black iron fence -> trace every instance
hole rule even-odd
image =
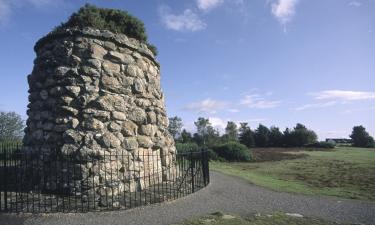
[[[208,185],[209,181],[209,167],[207,151],[194,152],[172,155],[157,151],[134,151],[130,153],[126,151],[106,152],[92,152],[88,154],[76,154],[67,156],[57,152],[41,152],[33,153],[24,151],[20,145],[2,144],[0,148],[0,211],[7,212],[30,212],[34,213],[65,212],[82,212],[127,209],[180,198],[196,191]]]

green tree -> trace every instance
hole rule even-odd
[[[292,136],[291,132],[289,128],[286,128],[284,132],[283,131],[282,146],[284,146],[288,147],[293,146]]]
[[[269,140],[270,130],[265,126],[261,124],[260,123],[258,127],[255,131],[255,135],[254,136],[255,143],[257,147],[267,147],[269,144]]]
[[[249,148],[252,147],[254,147],[255,143],[254,142],[254,135],[247,123],[240,123],[239,134],[239,140],[241,144],[243,144]]]
[[[296,127],[294,129],[291,133],[292,137],[292,146],[297,146],[297,147],[315,143],[317,142],[317,136],[315,132],[306,128],[303,124],[297,123]]]
[[[269,146],[276,147],[281,147],[283,144],[283,135],[279,128],[274,126],[273,125],[270,129],[269,138]]]
[[[194,141],[200,145],[206,145],[209,147],[216,145],[219,141],[220,135],[218,131],[218,130],[213,127],[208,119],[201,117],[195,122],[194,123],[197,129],[197,133],[193,136]]]
[[[193,139],[191,133],[189,132],[185,129],[183,129],[180,136],[179,141],[182,143],[189,143],[193,141]]]
[[[14,112],[0,112],[0,142],[9,141],[20,141],[22,138],[24,134],[24,122],[21,117],[21,116],[17,114]]]
[[[207,133],[207,127],[211,125],[209,121],[210,120],[202,117],[199,117],[196,122],[194,122],[195,125],[197,130],[197,134],[199,134],[201,136],[205,136]]]
[[[174,117],[169,118],[169,123],[168,130],[175,140],[176,140],[180,137],[182,128],[183,126],[182,119],[176,116]]]
[[[227,124],[226,128],[225,129],[225,134],[226,134],[228,139],[231,141],[237,141],[238,139],[238,131],[236,123],[232,121],[228,121]]]
[[[353,142],[353,146],[360,147],[375,147],[375,145],[374,138],[371,136],[369,134],[366,130],[362,125],[358,126],[354,126],[352,132],[353,133],[349,136],[352,138]]]

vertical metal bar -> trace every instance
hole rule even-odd
[[[153,196],[154,199],[152,201],[153,203],[156,202],[155,195],[156,197],[155,191],[155,187],[156,189],[155,184],[156,184],[155,177],[155,166],[154,161],[155,163],[154,157],[154,153],[153,150],[151,154],[152,158],[152,178],[153,190],[153,194],[151,197],[150,195],[150,200],[152,196]]]
[[[128,171],[123,167],[125,167],[124,152],[123,148],[122,150],[121,148],[121,160],[120,160],[122,172],[123,182],[123,198],[125,210],[127,208],[126,197],[126,180],[125,173]],[[129,165],[129,160],[128,163]],[[119,170],[118,171],[119,173]]]
[[[129,208],[132,208],[132,191],[131,187],[132,181],[134,185],[134,178],[131,172],[130,167],[130,155],[129,153],[127,154],[128,160],[128,167],[129,189]],[[133,165],[133,169],[134,171],[135,163],[134,165],[134,160],[133,160],[132,165]],[[134,159],[134,155],[131,156],[133,156],[132,158]]]
[[[8,184],[7,179],[8,175],[7,177],[8,172],[7,165],[7,145],[4,149],[4,173],[3,177],[4,187],[4,204],[5,208],[4,208],[6,212],[8,209],[8,200],[7,202],[8,198],[7,194]]]
[[[96,196],[95,181],[95,173],[92,173],[92,180],[93,184],[92,182],[93,186],[92,188],[93,196],[93,200],[94,210],[96,210]],[[94,157],[91,158],[92,165],[93,171],[94,169],[94,165],[95,167],[94,161]],[[98,170],[100,169],[98,164]]]
[[[195,190],[194,191],[194,187],[195,189],[194,184],[195,186],[194,181],[194,170],[193,165],[194,167],[193,157],[193,153],[194,152],[190,151],[190,158],[191,162],[190,160],[191,178],[191,182],[192,194]]]
[[[104,152],[104,183],[105,199],[106,207],[108,210],[108,194],[106,185],[107,179],[107,163],[108,159],[106,159],[105,150]]]
[[[84,180],[87,175],[88,174],[83,174],[82,164],[83,162],[83,157],[80,157],[76,159],[79,161],[79,179],[80,177],[79,185],[80,191],[79,189],[80,196],[81,212],[84,212],[84,207],[83,194],[83,190],[82,185]],[[85,167],[86,169],[86,166]]]
[[[160,175],[161,171],[159,169],[159,160],[161,160],[160,154],[160,150],[159,149],[159,154],[156,155],[157,161],[156,159],[157,166],[156,164],[157,176],[157,182],[158,198],[159,198],[158,202],[160,202]]]
[[[114,202],[113,195],[114,195],[113,184],[112,168],[112,152],[111,149],[109,153],[110,163],[110,181],[111,197],[111,204],[110,208],[113,209],[113,200]]]

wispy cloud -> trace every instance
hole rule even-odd
[[[196,31],[200,30],[205,29],[207,25],[204,21],[200,19],[197,13],[190,9],[185,9],[183,13],[181,14],[175,14],[171,13],[171,9],[167,6],[163,6],[159,9],[159,13],[161,17],[162,21],[166,27],[166,28],[177,31]]]
[[[315,103],[302,105],[302,106],[295,108],[295,110],[300,111],[310,109],[323,108],[333,106],[337,104],[337,102],[335,101],[329,101],[331,102]]]
[[[241,105],[245,105],[250,108],[263,109],[275,108],[281,105],[281,101],[275,100],[268,100],[264,98],[257,94],[252,94],[254,95],[246,95],[240,102]]]
[[[217,110],[223,109],[226,105],[227,107],[227,103],[222,101],[213,100],[209,98],[208,98],[204,100],[203,101],[191,103],[184,107],[184,109],[194,111],[198,113],[203,113],[214,114],[218,111]]]
[[[296,6],[299,1],[300,0],[277,0],[277,2],[272,3],[271,8],[272,13],[277,19],[284,27],[285,29],[285,25],[290,22],[295,14],[295,12]]]
[[[326,99],[335,100],[354,101],[375,99],[375,92],[354,91],[335,90],[328,90],[319,92],[311,94],[316,97],[315,98],[315,99],[320,100],[328,100]]]
[[[214,8],[220,5],[225,1],[221,0],[197,0],[197,4],[198,8],[202,10],[206,10],[206,11]]]
[[[221,131],[225,130],[226,124],[227,126],[227,120],[222,119],[217,117],[209,117],[209,120],[212,126],[220,131]]]
[[[8,22],[11,12],[11,7],[9,3],[10,2],[8,2],[4,0],[0,0],[0,25],[4,25]]]
[[[228,109],[228,112],[235,113],[237,113],[241,111],[239,110],[234,108],[232,109]]]
[[[358,1],[352,1],[351,2],[350,1],[348,5],[350,6],[357,7],[363,6],[362,5],[362,3]]]

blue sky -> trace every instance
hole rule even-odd
[[[298,122],[302,123],[315,130],[321,139],[328,137],[347,137],[354,125],[364,125],[373,136],[375,133],[375,0],[177,0],[145,0],[113,1],[101,0],[91,1],[69,0],[0,0],[0,110],[17,112],[26,119],[27,92],[28,88],[26,77],[32,70],[34,56],[33,47],[35,42],[59,24],[86,2],[99,6],[126,10],[144,21],[150,41],[158,47],[162,84],[165,95],[168,116],[182,116],[186,129],[194,130],[193,122],[200,116],[209,117],[214,126],[222,130],[228,120],[239,122],[248,122],[253,129],[260,123],[267,125],[276,125],[281,128],[292,127]]]

